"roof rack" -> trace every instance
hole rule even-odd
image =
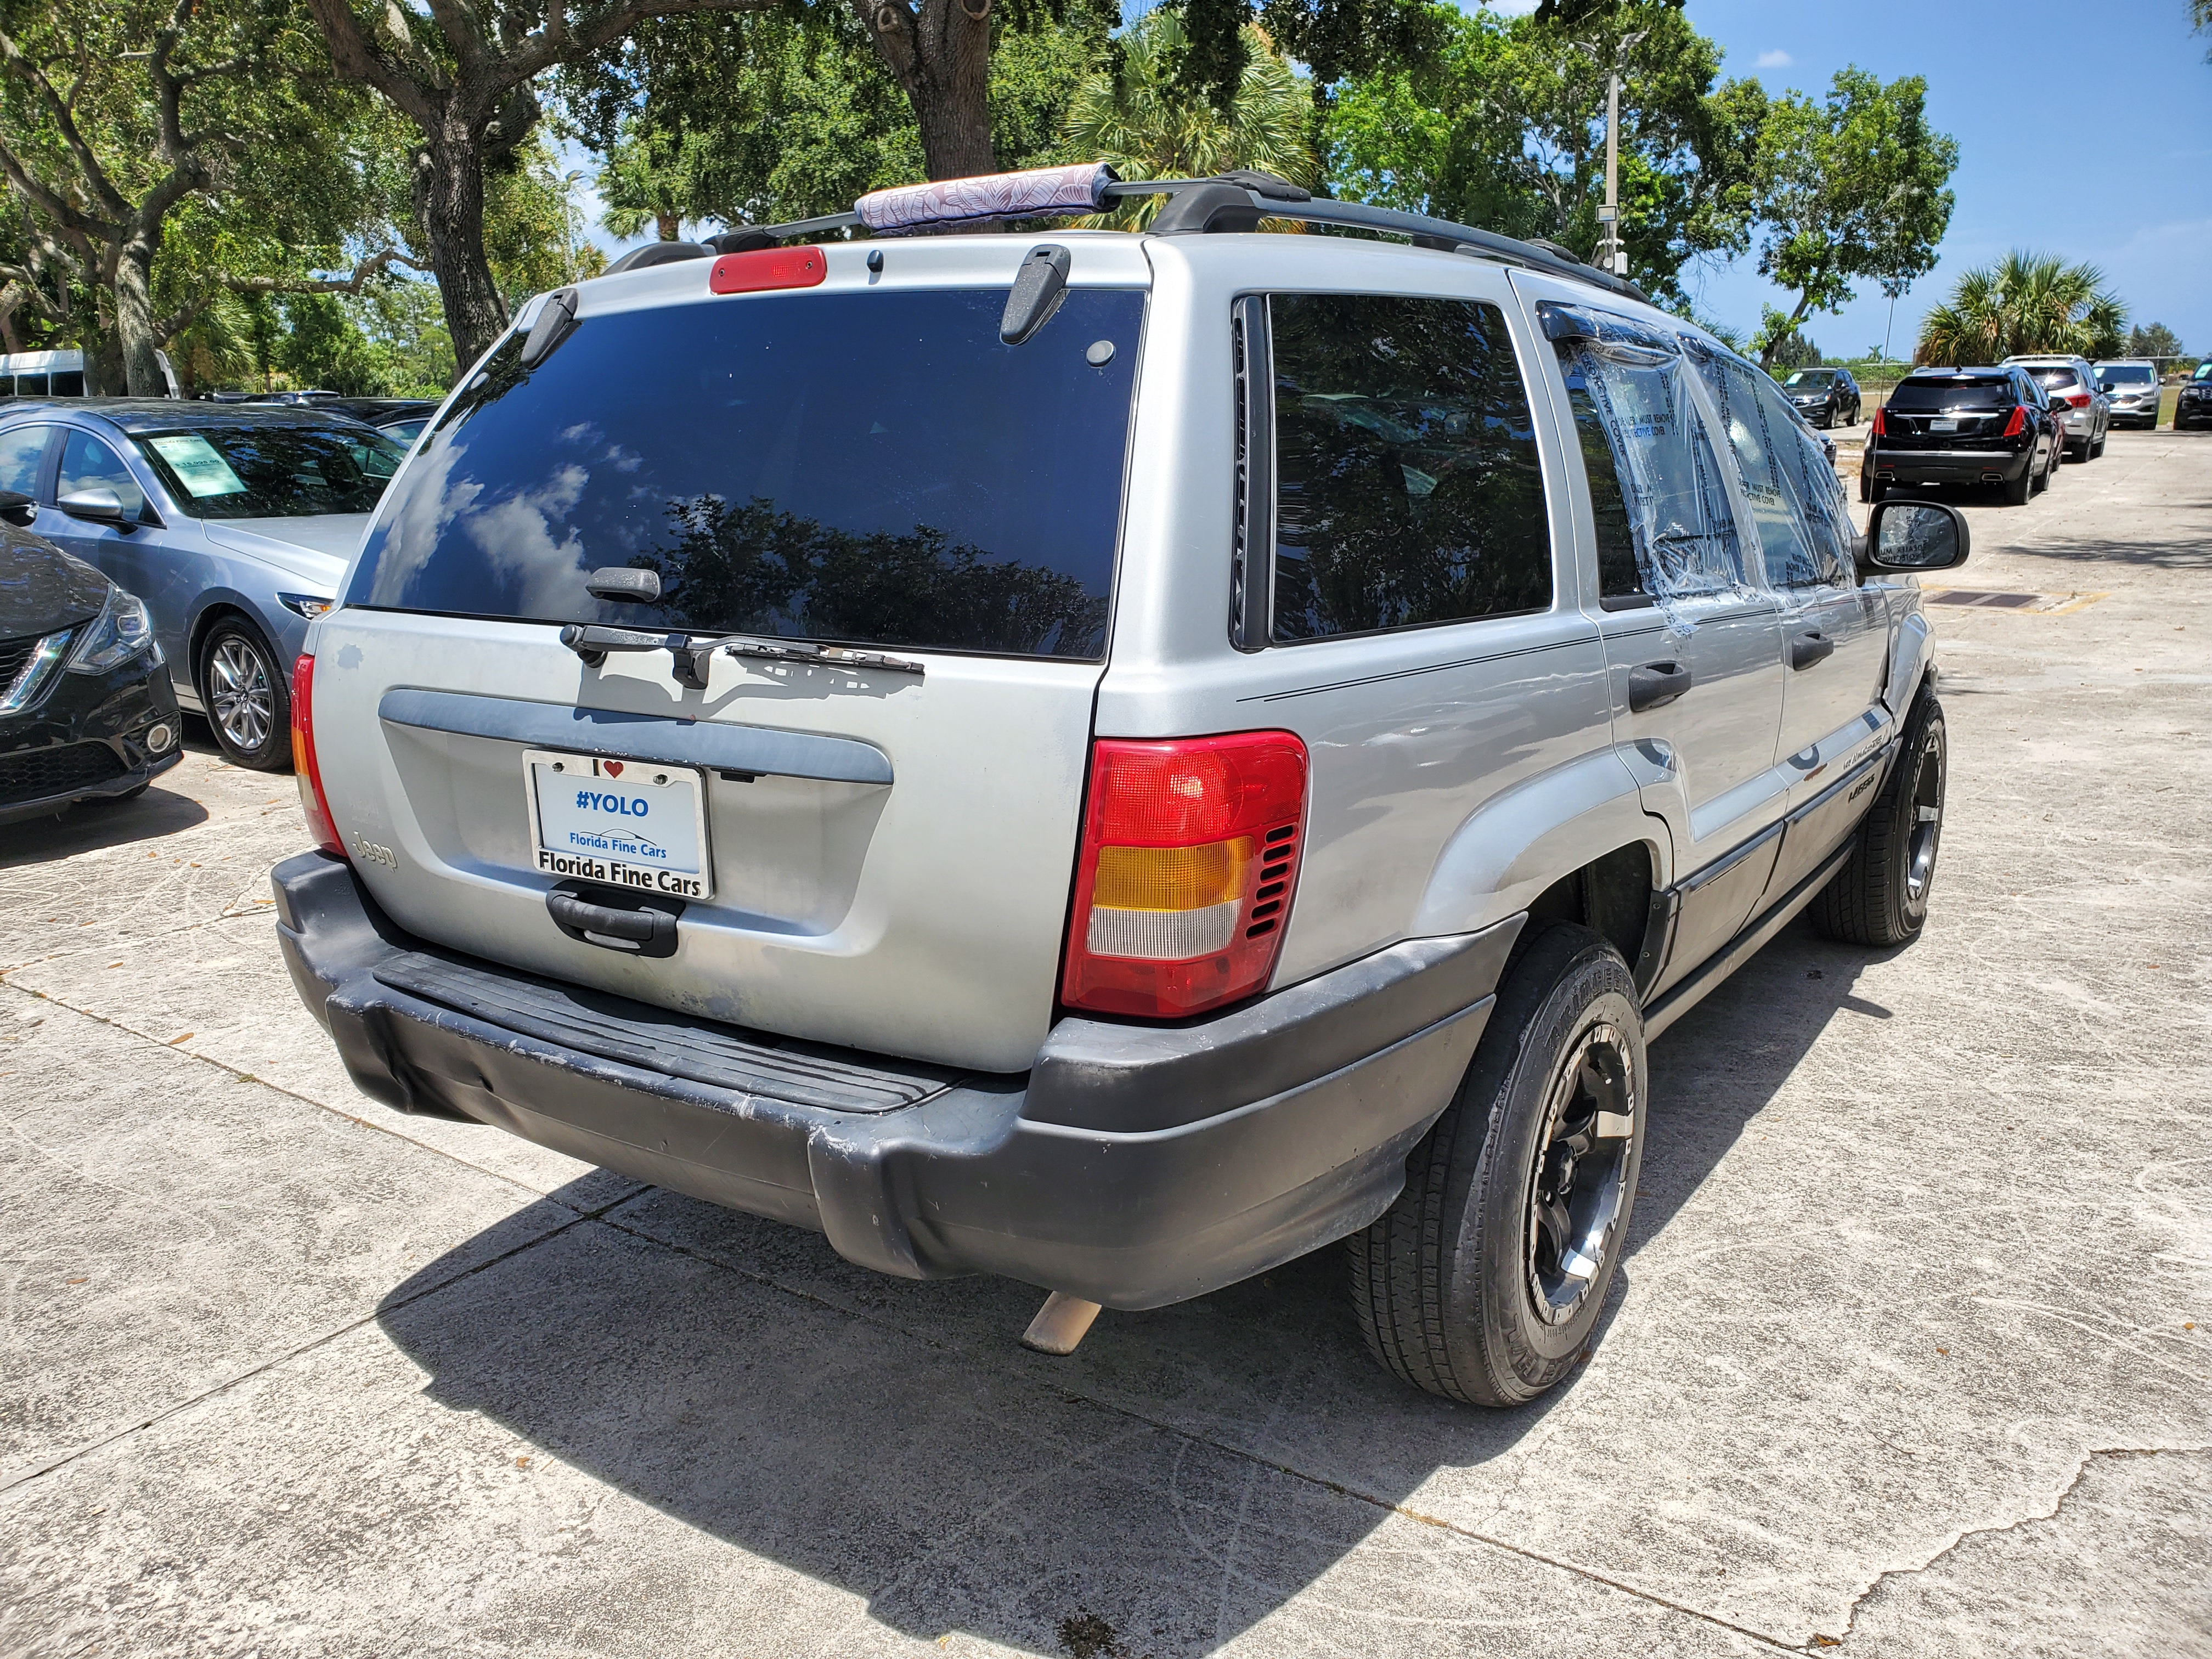
[[[1103,162],[874,192],[850,211],[763,227],[744,227],[709,240],[705,246],[720,253],[763,246],[787,239],[866,226],[882,234],[950,225],[982,216],[978,202],[999,201],[995,216],[1017,219],[1066,216],[1103,210],[1111,201],[1158,194],[1175,198],[1150,227],[1152,234],[1172,234],[1254,229],[1263,217],[1407,237],[1418,246],[1487,258],[1578,280],[1648,304],[1646,293],[1624,277],[1577,259],[1564,248],[1420,215],[1321,198],[1271,174],[1243,169],[1209,178],[1122,181]],[[933,192],[940,203],[951,187],[957,187],[964,201],[930,211]]]

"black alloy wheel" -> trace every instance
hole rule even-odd
[[[1523,948],[1509,973],[1454,1101],[1407,1158],[1407,1182],[1389,1212],[1347,1243],[1355,1314],[1375,1358],[1404,1382],[1451,1400],[1498,1407],[1526,1403],[1562,1381],[1585,1354],[1625,1249],[1643,1144],[1649,1083],[1640,1010],[1630,973],[1614,945],[1585,927],[1553,922]]]
[[[286,770],[291,761],[289,676],[278,665],[276,653],[257,628],[242,617],[233,616],[220,620],[204,638],[199,653],[198,683],[219,748],[235,763],[255,770]]]
[[[1948,735],[1941,703],[1924,686],[1908,715],[1897,757],[1872,807],[1857,829],[1851,855],[1809,908],[1817,927],[1830,938],[1868,946],[1886,947],[1906,944],[1919,936],[1926,920],[1942,839],[1948,771]]]

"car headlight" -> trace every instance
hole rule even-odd
[[[80,638],[67,665],[69,672],[97,673],[108,672],[148,649],[153,644],[149,615],[141,599],[118,588],[111,588],[101,612]]]
[[[310,620],[319,617],[331,608],[334,600],[325,597],[292,593],[282,593],[277,596],[281,604],[296,614]]]

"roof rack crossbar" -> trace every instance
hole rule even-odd
[[[1248,191],[1254,204],[1266,216],[1407,236],[1431,246],[1448,241],[1458,251],[1501,259],[1552,274],[1565,276],[1644,302],[1650,298],[1636,283],[1601,268],[1556,254],[1543,246],[1486,229],[1400,210],[1322,198],[1292,202]],[[1203,185],[1236,182],[1219,179],[1187,178],[1106,183],[1099,193],[1107,199],[1178,194]],[[846,212],[758,228],[759,233],[779,240],[860,226],[858,212]]]

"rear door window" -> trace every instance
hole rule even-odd
[[[1043,329],[1018,347],[999,339],[1005,289],[743,295],[591,317],[530,371],[520,367],[520,336],[510,337],[455,399],[394,486],[372,529],[346,597],[349,604],[549,623],[602,623],[854,643],[1095,659],[1104,653],[1144,296],[1140,290],[1073,289]],[[613,565],[657,571],[663,597],[647,606],[595,599],[583,586],[591,570]]]
[[[1647,594],[1657,599],[1727,592],[1749,585],[1734,515],[1705,421],[1690,397],[1681,355],[1663,336],[1598,324],[1598,333],[1580,333],[1555,341],[1591,492],[1597,535],[1601,597],[1616,598]]]
[[[1272,636],[1279,644],[1540,611],[1552,604],[1551,539],[1533,416],[1502,309],[1486,301],[1353,295],[1274,295],[1268,302],[1273,369],[1277,501]]]

